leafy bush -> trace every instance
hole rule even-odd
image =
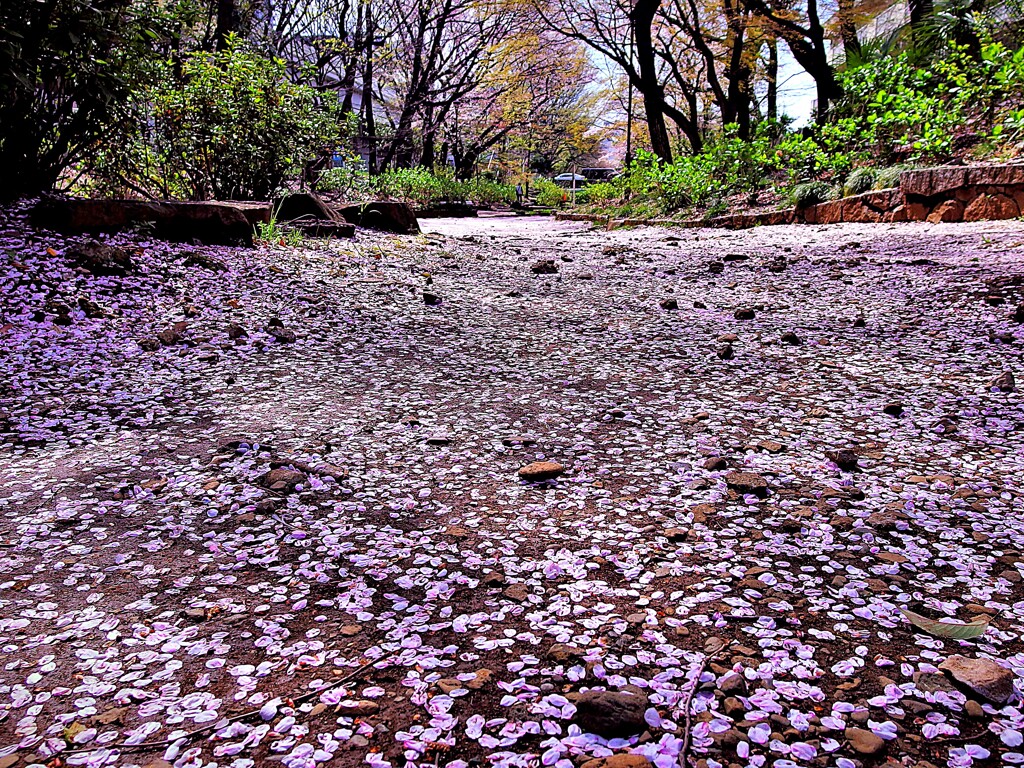
[[[118,107],[128,101],[146,62],[154,56],[150,45],[157,16],[146,5],[128,0],[54,0],[43,4],[34,0],[3,0],[0,4],[0,164],[4,179],[0,195],[11,198],[53,189],[62,173],[94,147],[96,140],[126,116]]]
[[[888,168],[881,169],[876,172],[873,189],[885,189],[894,188],[899,186],[900,176],[904,169],[901,167],[897,166]]]
[[[1001,43],[988,43],[982,47],[980,58],[972,57],[965,48],[952,45],[944,56],[932,59],[924,66],[919,66],[913,52],[880,57],[841,73],[840,79],[845,95],[835,109],[836,122],[825,131],[833,142],[857,148],[884,162],[900,157],[943,161],[952,155],[957,135],[966,132],[987,136],[1014,135],[1013,123],[1017,110],[1024,106],[1024,50],[1011,50]]]
[[[466,181],[456,179],[450,171],[431,171],[423,168],[401,169],[390,170],[372,178],[365,170],[357,168],[353,162],[345,167],[329,169],[320,175],[317,186],[322,191],[339,192],[352,199],[386,198],[400,200],[424,207],[445,203],[465,202],[482,205],[512,202],[515,198],[514,186],[479,177]]]
[[[857,195],[869,191],[873,188],[878,174],[876,170],[872,168],[859,168],[850,173],[846,180],[844,187],[844,195]]]
[[[179,75],[169,63],[161,71],[158,81],[137,96],[138,119],[132,131],[108,143],[98,158],[95,172],[112,187],[124,182],[166,197],[192,199],[270,199],[289,177],[296,177],[308,162],[330,151],[338,138],[339,123],[334,107],[322,103],[316,89],[289,82],[284,61],[264,58],[233,37],[223,51],[212,54],[196,52],[182,62]]]
[[[794,204],[797,209],[803,209],[835,198],[835,191],[828,183],[821,181],[815,181],[798,184],[793,190],[791,196]]]
[[[610,200],[617,199],[619,192],[617,186],[611,182],[596,182],[577,191],[576,196],[576,203],[582,205],[604,202]]]
[[[550,180],[544,179],[536,179],[533,184],[533,189],[538,205],[545,207],[559,207],[568,202],[570,195],[567,191]]]

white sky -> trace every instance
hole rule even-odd
[[[786,46],[779,46],[779,112],[795,119],[794,126],[799,127],[810,123],[815,96],[814,80],[796,63]]]

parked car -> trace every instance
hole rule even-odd
[[[609,181],[619,176],[621,172],[614,168],[593,167],[591,168],[584,168],[580,169],[580,173],[586,178],[588,182],[602,182]]]
[[[575,181],[575,186],[580,187],[588,181],[585,176],[579,174],[567,173],[563,173],[554,177],[552,180],[556,185],[567,187],[572,187]]]

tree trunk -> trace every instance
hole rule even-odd
[[[859,60],[861,55],[861,44],[859,40],[854,15],[854,0],[838,0],[838,15],[839,29],[843,44],[846,61]]]
[[[767,75],[767,99],[766,108],[767,118],[774,121],[778,119],[778,42],[776,37],[772,36],[768,40],[768,59],[766,75]]]
[[[664,90],[658,80],[652,31],[654,17],[660,5],[661,0],[637,0],[630,16],[635,42],[641,90],[652,150],[655,155],[666,162],[672,162],[672,152],[665,121],[665,105]]]
[[[238,17],[234,0],[217,0],[217,12],[215,38],[215,47],[217,51],[222,51],[226,49],[228,35],[238,31]]]

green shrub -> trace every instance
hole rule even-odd
[[[791,198],[796,208],[803,209],[835,198],[835,191],[828,183],[821,181],[799,183],[792,191]]]
[[[611,182],[597,182],[584,187],[576,192],[576,204],[583,205],[599,203],[619,198],[619,191],[617,186]]]
[[[869,191],[873,188],[878,174],[876,170],[872,168],[858,168],[850,173],[846,180],[843,191],[845,195],[858,195]]]
[[[185,58],[178,73],[168,62],[156,83],[138,96],[139,119],[134,131],[106,144],[94,170],[112,186],[125,181],[167,197],[191,199],[269,199],[291,178],[298,176],[306,163],[333,150],[339,135],[339,119],[332,101],[323,104],[316,89],[290,82],[283,60],[265,59],[232,37],[225,50],[212,54],[197,51]]]
[[[560,207],[569,201],[570,196],[569,192],[548,179],[536,179],[532,184],[534,195],[539,205],[545,207]]]
[[[122,105],[128,102],[149,62],[156,57],[151,44],[157,35],[158,14],[146,3],[123,0],[54,0],[44,3],[34,0],[3,0],[0,4],[0,165],[3,175],[0,197],[10,198],[52,190],[65,170],[94,151],[97,139],[113,131],[118,122],[126,118]]]
[[[323,191],[338,192],[351,199],[385,198],[399,200],[423,207],[446,203],[468,203],[480,205],[489,205],[515,201],[515,187],[482,177],[476,177],[467,181],[459,180],[448,170],[431,171],[425,168],[397,169],[387,171],[377,176],[371,176],[353,160],[345,167],[328,169],[321,174],[316,187]]]
[[[919,65],[914,53],[908,51],[895,56],[881,56],[842,72],[839,77],[845,95],[834,111],[834,123],[823,130],[823,135],[834,143],[865,152],[886,163],[897,157],[942,161],[953,154],[955,136],[964,132],[1018,139],[1013,123],[1020,108],[1024,107],[1024,49],[1012,50],[1001,43],[989,43],[982,46],[980,58],[973,56],[963,47],[951,46],[944,55],[932,58],[925,66]]]
[[[900,175],[904,169],[900,167],[891,167],[878,170],[875,177],[873,189],[887,189],[899,187]]]

